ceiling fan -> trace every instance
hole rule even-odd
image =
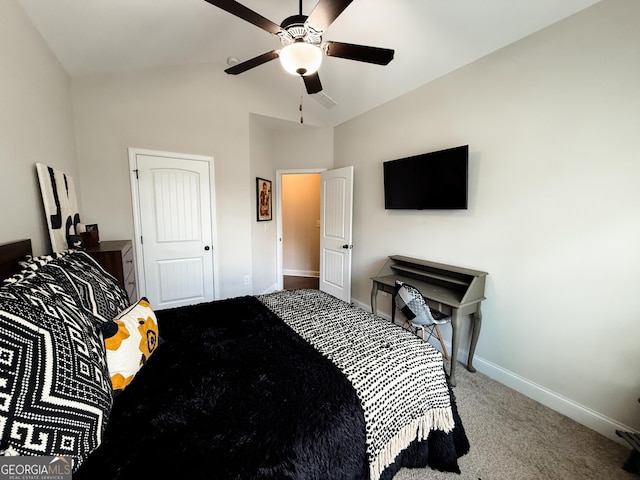
[[[308,94],[318,93],[323,89],[317,71],[322,61],[323,55],[382,65],[387,65],[393,58],[395,50],[340,42],[322,40],[323,33],[353,0],[319,0],[309,16],[302,15],[302,0],[299,0],[299,14],[287,17],[279,26],[245,6],[233,0],[205,0],[209,3],[263,29],[279,38],[282,45],[280,50],[275,49],[233,66],[224,71],[229,74],[237,75],[279,57],[284,69],[292,74],[301,76]]]

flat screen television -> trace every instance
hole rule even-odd
[[[389,161],[383,162],[385,209],[412,209],[416,210],[439,209],[467,209],[468,201],[468,145],[465,145],[447,149]]]

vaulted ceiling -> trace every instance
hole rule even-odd
[[[324,33],[323,39],[395,49],[395,57],[387,67],[326,56],[319,70],[323,92],[315,96],[324,109],[333,104],[326,113],[327,123],[336,125],[531,34],[598,2],[592,0],[354,0]],[[218,64],[223,71],[230,57],[243,61],[280,47],[277,37],[202,0],[18,0],[36,27],[71,77],[144,68],[202,63]],[[291,91],[292,102],[300,92],[298,79],[286,73],[277,61],[272,61],[240,74],[248,77],[268,95],[276,89]],[[299,0],[240,0],[242,4],[277,24],[287,17],[299,13]],[[304,0],[301,13],[308,15],[316,4],[316,0]]]

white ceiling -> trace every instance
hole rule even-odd
[[[395,49],[395,57],[387,67],[325,56],[319,72],[325,93],[337,103],[330,110],[314,102],[304,100],[323,110],[323,124],[336,125],[409,91],[596,3],[601,0],[354,0],[324,33],[324,39]],[[205,63],[219,64],[223,71],[227,66],[227,57],[235,57],[242,61],[280,47],[279,41],[275,36],[202,0],[18,0],[71,77],[160,66]],[[283,71],[278,61],[274,60],[242,74],[265,88],[265,95],[274,94],[273,89],[288,89],[296,109],[299,96],[298,80]],[[287,17],[298,13],[299,0],[240,0],[244,5],[277,24]],[[304,0],[302,13],[308,16],[317,0]]]

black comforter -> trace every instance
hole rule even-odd
[[[288,479],[367,480],[369,475],[366,455],[364,417],[357,395],[349,382],[333,364],[298,336],[281,320],[254,297],[248,296],[157,312],[160,334],[164,341],[126,390],[115,399],[102,444],[73,476],[74,480],[129,480],[145,478],[204,479],[210,480],[257,479],[283,480]],[[382,479],[391,479],[402,466],[429,466],[442,470],[459,472],[457,458],[468,451],[469,445],[453,401],[456,428],[450,434],[433,431],[427,441],[411,444],[383,474]]]

